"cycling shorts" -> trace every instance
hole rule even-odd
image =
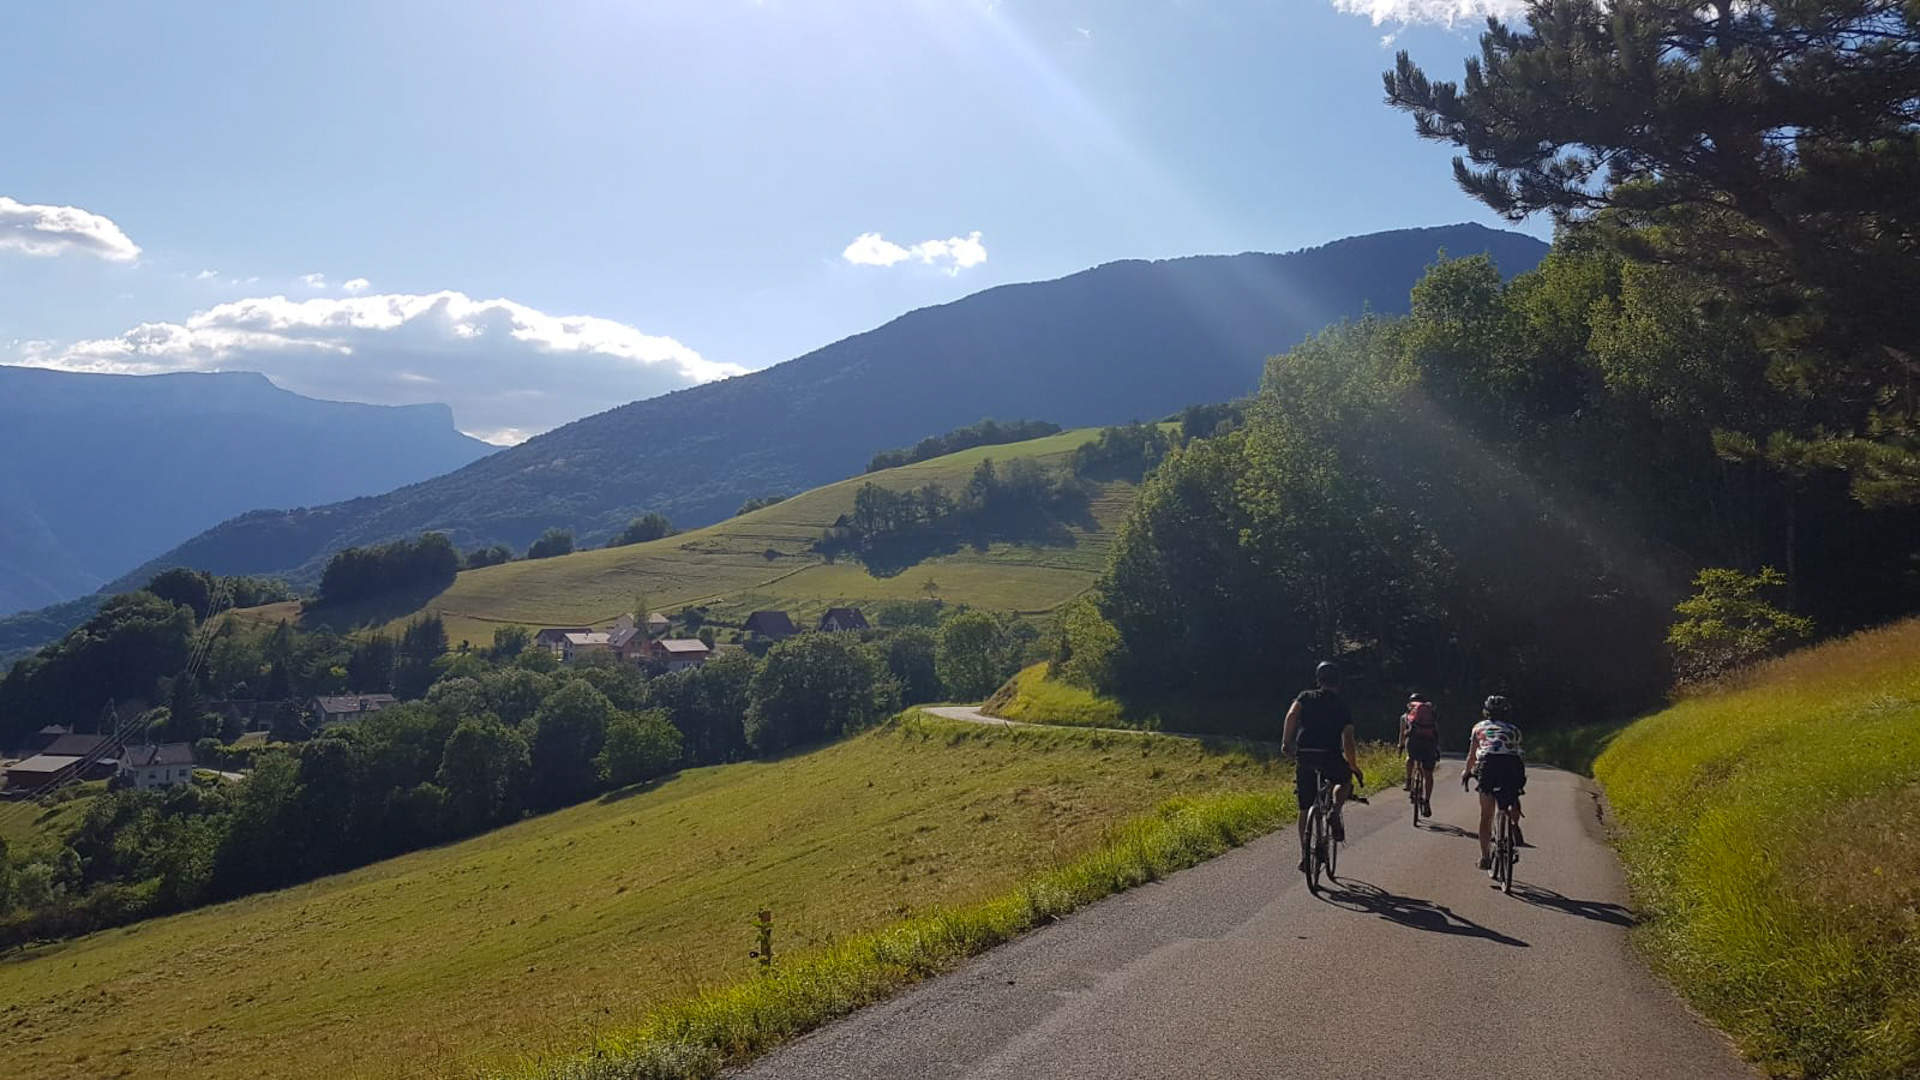
[[[1407,743],[1407,754],[1410,759],[1422,765],[1430,768],[1438,761],[1439,755],[1437,740],[1422,738],[1410,738]]]
[[[1296,771],[1296,792],[1299,809],[1303,812],[1314,805],[1318,794],[1319,776],[1324,775],[1335,786],[1348,785],[1353,775],[1344,757],[1340,752],[1302,749],[1298,751]]]
[[[1512,806],[1524,792],[1526,778],[1524,760],[1517,754],[1495,754],[1481,757],[1477,766],[1478,790],[1482,793],[1493,795],[1501,806]]]

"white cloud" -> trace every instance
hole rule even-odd
[[[345,282],[340,286],[343,291],[352,294],[358,294],[366,291],[370,286],[369,280],[363,277],[349,280]]]
[[[205,269],[195,274],[195,279],[203,281],[216,279],[219,275],[218,270],[209,269]]]
[[[843,250],[842,257],[848,262],[858,265],[891,266],[909,259],[917,259],[924,264],[944,268],[950,275],[987,261],[987,254],[980,231],[974,230],[966,237],[951,237],[945,240],[928,240],[907,248],[887,240],[877,232],[863,233]]]
[[[878,232],[863,233],[843,250],[842,257],[848,262],[859,265],[891,266],[910,257],[907,249],[884,239]]]
[[[646,334],[626,324],[590,316],[555,316],[506,299],[476,300],[457,291],[428,294],[382,294],[298,300],[280,296],[224,302],[178,323],[144,323],[116,337],[56,346],[37,341],[16,346],[17,363],[77,371],[141,374],[186,370],[249,370],[262,372],[287,389],[317,397],[390,404],[445,402],[462,428],[491,439],[515,441],[593,412],[698,383],[743,373],[737,365],[711,361],[673,338]]]
[[[299,276],[297,280],[302,284],[310,288],[323,289],[327,286],[325,274],[316,272]]]
[[[1387,24],[1435,23],[1450,26],[1463,21],[1480,21],[1491,15],[1503,18],[1517,18],[1526,12],[1526,0],[1332,0],[1334,7],[1341,12],[1368,17],[1375,26]],[[1393,38],[1383,38],[1383,44],[1390,44]]]
[[[110,261],[131,262],[142,252],[112,220],[76,207],[27,204],[0,195],[0,249],[9,248],[30,254],[47,256],[75,252],[91,254]]]

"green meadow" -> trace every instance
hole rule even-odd
[[[1101,847],[1117,823],[1173,800],[1277,791],[1286,783],[1285,766],[1252,754],[1159,737],[1045,729],[999,729],[912,717],[820,749],[776,760],[703,768],[479,836],[294,888],[0,957],[0,1029],[13,1075],[53,1078],[444,1076],[570,1055],[613,1033],[634,1030],[663,1007],[753,980],[754,913],[773,911],[779,957],[805,957],[931,912],[990,900]]]

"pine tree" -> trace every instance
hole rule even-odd
[[[1659,0],[1530,0],[1524,31],[1492,19],[1461,83],[1433,81],[1403,52],[1386,79],[1387,102],[1412,114],[1420,136],[1461,147],[1454,174],[1463,190],[1511,220],[1547,213],[1573,237],[1606,243],[1632,259],[1684,266],[1720,291],[1702,301],[1733,300],[1765,323],[1777,382],[1792,388],[1804,414],[1784,452],[1855,470],[1856,494],[1869,503],[1920,502],[1920,304],[1920,141],[1920,4],[1905,0],[1666,3]]]

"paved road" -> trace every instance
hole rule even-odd
[[[1443,782],[1434,800],[1436,824],[1415,829],[1398,789],[1376,795],[1372,807],[1350,807],[1345,888],[1313,897],[1303,885],[1293,833],[1276,834],[1197,868],[1102,902],[796,1043],[740,1073],[751,1080],[916,1080],[1009,1078],[1280,1078],[1366,1080],[1649,1078],[1755,1080],[1720,1037],[1695,1019],[1630,953],[1620,870],[1601,839],[1595,800],[1583,779],[1537,767],[1529,787],[1527,836],[1513,897],[1500,894],[1475,867],[1474,798]]]
[[[948,706],[930,707],[922,706],[921,711],[946,719],[992,726],[1023,727],[1048,727],[1057,728],[1061,726],[1028,723],[990,716],[981,711],[981,706]],[[1090,731],[1113,734],[1185,739],[1200,739],[1206,736],[1169,732],[1148,732],[1133,728],[1089,727],[1076,727],[1071,730]]]

